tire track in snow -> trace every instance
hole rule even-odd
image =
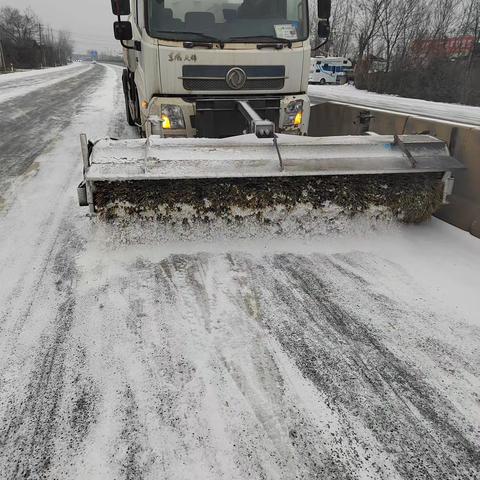
[[[113,384],[105,383],[105,390],[113,392],[116,416],[122,421],[113,429],[108,444],[116,446],[112,455],[116,462],[110,468],[117,478],[125,478],[128,457],[125,452],[142,452],[144,478],[152,478],[153,472],[163,472],[165,478],[173,479],[208,478],[280,478],[280,465],[289,461],[279,457],[274,444],[251,409],[252,403],[244,400],[238,385],[225,365],[225,360],[217,351],[218,345],[210,338],[203,313],[208,311],[208,305],[199,306],[196,299],[199,278],[196,274],[198,265],[197,259],[174,256],[170,260],[156,264],[140,260],[128,266],[123,273],[101,279],[101,283],[89,282],[89,287],[81,301],[86,306],[87,319],[96,312],[95,305],[87,300],[93,292],[104,292],[94,301],[105,306],[100,317],[96,314],[96,321],[100,331],[106,333],[105,341],[108,346],[115,342],[122,345],[121,349],[102,348],[106,355],[105,363],[114,367],[120,377]],[[123,413],[124,398],[118,385],[127,385],[138,411],[138,417],[144,419],[142,430],[144,434],[141,449],[130,436],[131,445],[126,445],[122,433],[133,427]],[[108,292],[103,286],[103,281],[108,281]],[[103,396],[111,398],[111,394],[104,390]],[[107,263],[101,269],[111,270]],[[276,377],[268,385],[277,384]],[[257,412],[266,409],[257,405]],[[243,336],[239,334],[239,341],[243,344]]]
[[[2,328],[6,348],[2,352],[3,370],[0,377],[0,466],[5,478],[69,478],[68,472],[73,461],[86,446],[84,441],[97,416],[98,388],[90,372],[86,352],[89,347],[82,342],[82,337],[71,333],[78,322],[76,315],[77,303],[75,290],[78,276],[75,262],[84,245],[77,226],[70,220],[81,216],[71,216],[70,192],[74,192],[73,172],[81,171],[75,157],[62,164],[55,164],[62,171],[54,177],[65,179],[58,191],[40,196],[38,224],[30,241],[39,242],[37,250],[24,252],[31,259],[25,271],[15,270],[10,282],[18,282],[18,287],[10,284],[6,300],[1,306]],[[104,78],[104,70],[95,76],[84,78],[87,83],[78,90],[79,94],[90,96]],[[7,267],[24,264],[7,252],[4,260]],[[63,199],[58,209],[51,209],[51,204],[44,201],[52,196]],[[76,98],[74,102],[79,102],[78,113],[87,105],[91,112],[91,102]],[[22,210],[26,205],[13,204],[12,211]],[[9,236],[2,238],[5,248],[10,247]],[[32,282],[33,288],[26,291],[31,298],[25,297],[25,289]],[[26,237],[13,246],[21,248]],[[8,216],[0,220],[5,224],[9,222]],[[32,339],[37,337],[40,341],[32,344]],[[33,345],[30,351],[24,348],[29,344]]]
[[[25,322],[31,314],[33,304],[38,297],[36,293],[40,288],[53,258],[53,252],[62,233],[58,228],[59,221],[57,208],[50,208],[56,204],[51,203],[46,213],[47,217],[39,226],[35,236],[31,238],[30,242],[35,242],[36,247],[30,260],[30,270],[18,281],[16,286],[4,290],[10,292],[3,300],[0,315],[0,330],[6,342],[15,343],[17,335],[22,329]],[[91,95],[103,78],[98,71],[94,76],[83,79],[84,84],[77,83],[77,95],[72,95],[71,100],[76,105],[77,113],[81,111],[84,100],[83,95]],[[11,255],[7,246],[5,250],[5,256],[0,254],[0,262],[5,262],[6,266],[11,262]],[[25,302],[23,289],[31,280],[31,291],[30,298]],[[7,319],[16,318],[14,327],[17,334],[11,331],[9,326],[6,326]],[[62,185],[56,200],[70,188],[69,183]],[[3,153],[0,157],[0,170],[9,166],[4,161]],[[22,147],[27,149],[36,144],[34,139],[30,139],[30,142]],[[4,228],[4,240],[9,240],[8,228]],[[13,146],[21,147],[20,143],[15,144],[12,138]],[[65,124],[66,125],[72,120],[69,116]],[[10,203],[14,202],[16,198],[9,198]],[[38,157],[32,153],[32,161]],[[71,170],[73,163],[67,162]],[[19,312],[18,303],[22,304]],[[21,159],[20,164],[26,159]],[[62,213],[66,209],[62,207]],[[90,69],[89,73],[95,71]],[[18,255],[17,250],[14,255]],[[11,282],[15,282],[12,277]]]
[[[107,463],[115,478],[126,478],[128,459],[135,460],[131,471],[142,472],[143,478],[153,478],[155,471],[170,479],[208,478],[353,479],[467,478],[479,472],[477,440],[470,430],[475,428],[474,411],[467,417],[457,410],[463,399],[455,401],[427,378],[433,367],[405,358],[419,347],[408,342],[411,337],[427,338],[428,328],[417,328],[418,322],[431,322],[437,312],[405,303],[400,295],[371,284],[371,276],[381,279],[398,275],[399,265],[378,265],[375,258],[359,255],[307,256],[285,255],[252,257],[247,254],[177,254],[156,262],[131,247],[126,247],[127,257],[104,254],[80,261],[97,272],[98,280],[90,281],[80,302],[90,306],[85,316],[100,323],[105,338],[106,364],[113,365],[120,378],[104,389],[103,397],[115,396],[113,416],[121,419],[109,438],[115,460]],[[131,419],[124,415],[124,391],[129,392],[135,414]],[[401,349],[406,344],[407,353],[391,349],[390,334]],[[123,432],[132,430],[136,432],[126,444]],[[461,355],[448,359],[455,364],[467,358]],[[458,378],[458,385],[468,386],[468,378]],[[93,304],[89,299],[97,292],[103,292]],[[391,331],[391,323],[404,324],[396,331]],[[358,259],[359,268],[349,265],[350,259]],[[100,318],[94,305],[103,305]],[[413,280],[406,276],[402,281],[408,286]],[[108,347],[120,342],[120,350]]]
[[[430,386],[422,377],[421,366],[410,365],[399,359],[385,346],[379,333],[368,324],[368,318],[360,317],[344,306],[336,291],[352,281],[357,285],[357,301],[369,305],[378,305],[380,298],[359,294],[365,291],[365,284],[354,277],[340,275],[338,282],[332,281],[337,266],[327,257],[304,258],[292,255],[274,257],[268,269],[252,264],[246,265],[252,273],[251,285],[261,285],[262,289],[255,289],[260,297],[261,320],[295,361],[298,367],[330,400],[330,406],[348,418],[360,418],[365,428],[370,430],[383,448],[394,455],[397,472],[404,478],[467,478],[480,472],[479,446],[467,433],[469,425],[456,425],[455,409],[441,393]],[[399,309],[394,300],[385,298],[390,309]],[[283,307],[282,315],[272,315],[272,311],[277,310],[280,303]],[[422,312],[409,311],[416,316],[418,322],[422,322]]]
[[[0,423],[0,465],[4,466],[4,479],[27,478],[50,478],[49,472],[57,454],[57,448],[73,451],[77,451],[88,433],[89,425],[95,418],[95,409],[96,387],[92,385],[82,360],[84,353],[78,345],[72,344],[71,331],[75,318],[76,301],[74,291],[78,275],[75,264],[75,255],[83,247],[70,224],[63,224],[62,237],[56,246],[53,264],[55,294],[58,299],[58,306],[51,327],[42,333],[40,343],[33,353],[33,367],[26,380],[26,384],[23,401],[9,402],[6,406]],[[66,375],[67,364],[76,372],[74,378],[69,379]],[[49,286],[44,286],[41,290],[43,294],[49,294]],[[66,391],[70,394],[70,398],[64,399]]]
[[[110,323],[115,321],[115,329],[106,343],[120,342],[122,349],[110,352],[108,361],[121,375],[120,383],[129,389],[140,418],[147,419],[141,448],[134,442],[115,454],[118,471],[125,472],[126,452],[143,452],[145,479],[153,471],[163,471],[166,479],[204,478],[321,478],[342,479],[357,478],[358,471],[370,472],[370,478],[380,478],[367,460],[381,454],[375,452],[362,456],[372,446],[364,437],[351,432],[350,417],[342,415],[343,426],[334,428],[335,408],[326,403],[323,417],[315,419],[303,404],[302,392],[289,387],[265,334],[264,328],[259,319],[268,317],[256,303],[261,297],[254,285],[270,287],[269,283],[262,284],[244,273],[249,271],[237,257],[201,255],[174,255],[158,263],[153,263],[143,258],[115,267],[115,275],[107,258],[103,259],[100,269],[110,274],[101,280],[109,284],[91,282],[82,301],[84,306],[93,292],[104,292],[96,301],[108,306],[98,321],[105,325],[102,332],[108,332]],[[122,432],[132,427],[122,414],[123,395],[116,394],[116,411],[122,422],[108,443],[122,446]],[[384,460],[383,472],[394,473],[381,478],[400,478],[393,469],[387,470],[389,462]],[[281,314],[281,307],[268,304],[273,316]],[[269,261],[261,261],[257,266],[271,272]],[[305,294],[302,289],[294,289],[301,299]],[[294,329],[296,316],[291,314],[290,321]],[[96,308],[92,305],[88,317],[94,314]],[[296,360],[296,356],[287,350],[288,355]]]
[[[90,424],[82,447],[75,450],[69,474],[50,478],[156,478],[160,472],[168,480],[202,478],[348,479],[473,478],[479,471],[477,442],[467,431],[473,427],[472,418],[462,417],[448,396],[427,382],[428,367],[414,364],[388,346],[389,324],[404,322],[398,341],[400,348],[408,335],[426,335],[414,325],[428,318],[429,312],[403,302],[400,295],[388,294],[370,283],[369,275],[389,277],[399,266],[381,266],[376,273],[374,260],[356,255],[284,255],[252,257],[247,254],[173,255],[161,261],[150,260],[145,253],[118,257],[91,251],[87,246],[76,265],[83,272],[75,296],[76,331],[70,335],[85,346],[86,365],[97,365],[92,381],[98,390],[92,401],[96,420]],[[66,457],[57,453],[53,463],[62,465]],[[102,459],[92,458],[92,451],[101,451]],[[102,474],[90,475],[96,469]]]

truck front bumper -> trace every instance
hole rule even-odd
[[[272,121],[275,125],[277,133],[284,133],[298,135],[307,135],[310,113],[310,101],[308,95],[290,95],[285,97],[273,96],[245,96],[238,99],[230,97],[201,97],[190,99],[166,97],[153,97],[149,104],[146,128],[147,136],[154,134],[164,137],[191,137],[222,138],[239,135],[248,131],[248,127],[238,108],[238,100],[246,100],[262,118]],[[166,111],[181,112],[182,119],[177,118],[171,119],[164,115]]]

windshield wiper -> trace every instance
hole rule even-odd
[[[186,35],[196,35],[202,39],[210,43],[203,43],[193,40],[184,40],[184,47],[191,48],[198,45],[203,46],[208,46],[211,48],[213,47],[212,43],[218,43],[223,49],[224,44],[224,40],[215,37],[201,32],[187,31],[176,31],[162,30],[154,32],[158,35],[165,34],[170,34],[179,36]]]
[[[292,41],[284,38],[277,37],[273,35],[256,35],[258,36],[252,35],[254,36],[244,36],[232,37],[224,41],[226,42],[230,42],[246,40],[257,41],[266,40],[270,40],[274,43],[287,45],[290,48],[292,48]],[[263,48],[262,45],[258,45],[259,48]],[[269,43],[265,43],[265,45],[269,45]]]

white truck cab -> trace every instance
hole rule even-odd
[[[306,94],[310,67],[310,22],[308,0],[156,0],[112,0],[113,11],[119,18],[115,25],[115,37],[123,42],[125,67],[123,78],[128,121],[141,127],[145,134],[159,122],[163,136],[211,137],[220,138],[241,134],[248,130],[248,123],[238,106],[238,101],[247,101],[259,116],[274,123],[277,133],[307,134],[311,102]],[[330,0],[319,0],[319,33],[327,37],[329,29]],[[121,21],[120,15],[128,15],[128,21]]]

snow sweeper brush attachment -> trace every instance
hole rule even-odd
[[[349,216],[375,207],[405,222],[420,222],[430,217],[445,201],[453,186],[451,172],[463,166],[451,156],[444,142],[429,136],[357,136],[320,138],[279,135],[274,141],[249,135],[224,139],[167,139],[152,135],[149,139],[127,140],[102,139],[92,144],[82,135],[84,179],[79,188],[79,204],[90,207],[90,212],[106,219],[132,215],[161,220],[207,222],[218,217],[233,221],[251,217],[261,221],[271,222],[279,212],[286,214],[300,208],[319,210],[336,206]]]

